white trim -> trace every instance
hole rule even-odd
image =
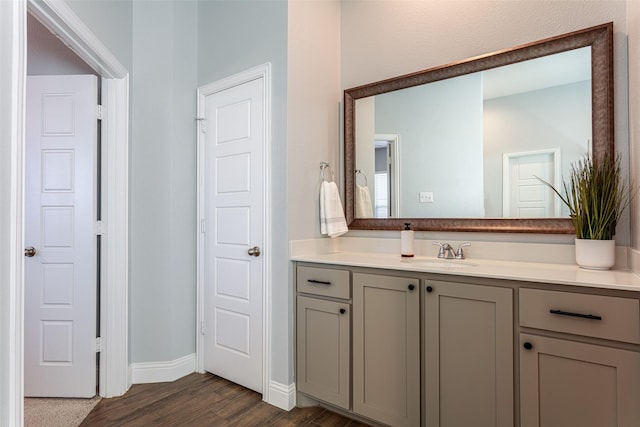
[[[509,189],[511,184],[510,179],[510,163],[512,159],[520,157],[543,154],[551,154],[553,158],[554,170],[554,179],[552,184],[556,189],[560,188],[561,182],[561,148],[552,148],[550,149],[545,149],[521,152],[507,153],[503,153],[503,169],[502,173],[503,181],[502,193],[503,197],[503,202],[502,204],[504,217],[510,217],[510,198]],[[555,193],[553,207],[554,217],[561,217],[561,203],[557,200],[555,200]]]
[[[100,396],[111,397],[124,394],[131,385],[128,375],[128,316],[129,312],[128,293],[128,211],[128,153],[129,85],[127,76],[122,79],[103,79],[103,105],[105,117],[103,121],[103,140],[102,171],[106,178],[103,182],[102,194],[103,198],[103,213],[102,258],[103,268],[101,292],[101,337],[103,337],[104,349],[100,356]]]
[[[272,405],[284,410],[289,411],[296,406],[296,389],[294,383],[287,385],[272,381],[269,384],[269,394],[271,398],[268,402]]]
[[[26,74],[26,2],[22,0],[8,2],[0,1],[0,426],[21,426],[23,422],[23,274],[24,269],[23,242],[23,161],[25,80]]]
[[[264,142],[263,189],[263,272],[263,400],[272,404],[270,387],[266,387],[271,383],[271,361],[272,333],[271,314],[272,301],[271,254],[272,250],[271,229],[271,201],[270,192],[271,178],[270,174],[272,158],[271,153],[271,64],[266,63],[254,68],[197,88],[197,117],[203,117],[205,113],[205,100],[208,95],[258,79],[263,79]],[[197,280],[196,357],[197,361],[196,368],[197,372],[204,372],[204,340],[201,331],[201,326],[204,322],[204,236],[200,229],[205,216],[204,179],[204,139],[198,130],[197,135],[197,173],[198,177],[197,204]]]
[[[193,353],[186,356],[170,361],[135,363],[131,363],[131,376],[133,384],[171,382],[183,377],[194,372],[196,367],[196,354]]]

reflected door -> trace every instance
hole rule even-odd
[[[559,189],[559,149],[546,151],[523,153],[512,153],[504,155],[503,177],[503,211],[504,217],[521,218],[547,218],[560,216],[560,206],[553,191],[538,179],[539,177]]]

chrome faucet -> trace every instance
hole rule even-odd
[[[448,243],[443,243],[434,241],[432,244],[439,245],[439,251],[437,257],[443,259],[456,259],[460,260],[465,259],[464,255],[463,248],[472,245],[468,242],[460,244],[455,252],[452,246]]]

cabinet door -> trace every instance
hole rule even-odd
[[[480,427],[497,426],[510,427],[514,425],[513,394],[514,390],[513,371],[513,304],[512,289],[484,286],[432,281],[427,281],[425,296],[425,401],[427,425],[445,427],[469,426]]]
[[[298,296],[297,301],[297,386],[298,390],[318,399],[349,410],[350,404],[350,304]]]
[[[420,385],[419,280],[413,279],[357,273],[353,278],[353,410],[357,413],[395,427],[420,425]]]
[[[633,352],[596,345],[524,334],[520,334],[520,371],[521,427],[636,427],[640,425],[640,354]]]

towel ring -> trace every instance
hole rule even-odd
[[[321,180],[324,182],[328,180],[325,177],[325,170],[327,169],[329,170],[331,174],[330,179],[331,177],[330,181],[334,181],[334,173],[329,164],[330,163],[325,162],[321,162],[320,165],[320,174]]]
[[[357,169],[355,171],[356,176],[356,180],[357,180],[357,176],[360,175],[364,177],[365,182],[365,186],[368,186],[368,182],[366,174],[364,174],[361,170]]]

